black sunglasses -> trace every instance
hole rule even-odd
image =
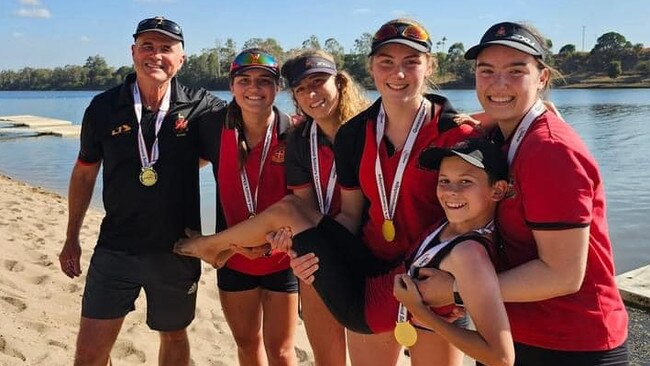
[[[143,20],[139,22],[136,30],[136,34],[146,31],[154,29],[160,29],[168,32],[182,38],[183,36],[181,27],[173,21],[166,19],[162,17],[156,17]]]

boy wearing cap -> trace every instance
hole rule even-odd
[[[74,365],[106,364],[126,314],[134,309],[134,303],[141,289],[147,293],[147,325],[160,333],[159,364],[164,365],[189,365],[189,344],[185,329],[194,318],[197,284],[200,274],[200,263],[171,253],[172,244],[184,235],[185,227],[200,231],[198,171],[198,148],[195,120],[206,111],[222,108],[223,102],[204,90],[191,90],[178,83],[174,77],[185,61],[183,32],[178,24],[161,16],[140,21],[133,36],[135,41],[131,48],[135,74],[128,75],[123,84],[96,96],[86,110],[82,124],[80,152],[72,173],[69,191],[69,215],[66,239],[59,257],[62,271],[71,278],[81,275],[79,234],[99,170],[103,163],[103,199],[106,213],[87,275]]]

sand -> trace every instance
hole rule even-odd
[[[72,365],[86,270],[95,244],[103,212],[96,209],[89,209],[81,233],[83,275],[71,280],[59,270],[58,254],[64,241],[67,218],[67,200],[63,197],[0,175],[0,365]],[[198,295],[196,317],[188,329],[191,346],[191,356],[194,365],[237,365],[235,344],[222,313],[215,284],[215,271],[210,265],[204,265]],[[111,355],[114,365],[157,365],[158,336],[156,332],[149,330],[145,323],[145,299],[142,293],[136,304],[136,310],[127,316]],[[296,348],[300,365],[313,365],[313,356],[301,321],[297,333]]]

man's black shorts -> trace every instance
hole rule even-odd
[[[170,252],[145,254],[133,254],[99,248],[95,248],[87,275],[82,304],[82,317],[94,319],[114,319],[123,317],[135,308],[135,301],[139,295],[141,287],[145,289],[147,306],[147,324],[151,329],[161,331],[173,331],[183,329],[189,325],[194,317],[198,283],[201,271],[200,260],[195,258],[180,256]]]

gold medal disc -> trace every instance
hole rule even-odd
[[[399,344],[407,348],[412,346],[416,343],[417,339],[417,333],[415,327],[407,321],[403,322],[397,322],[396,326],[394,330],[394,334],[395,338]]]
[[[156,171],[152,168],[150,167],[146,167],[148,168],[142,168],[139,178],[140,182],[145,186],[150,187],[148,186],[153,186],[157,181],[157,175]]]
[[[386,241],[391,242],[394,240],[396,231],[392,220],[385,220],[382,225],[382,232],[383,236]]]

